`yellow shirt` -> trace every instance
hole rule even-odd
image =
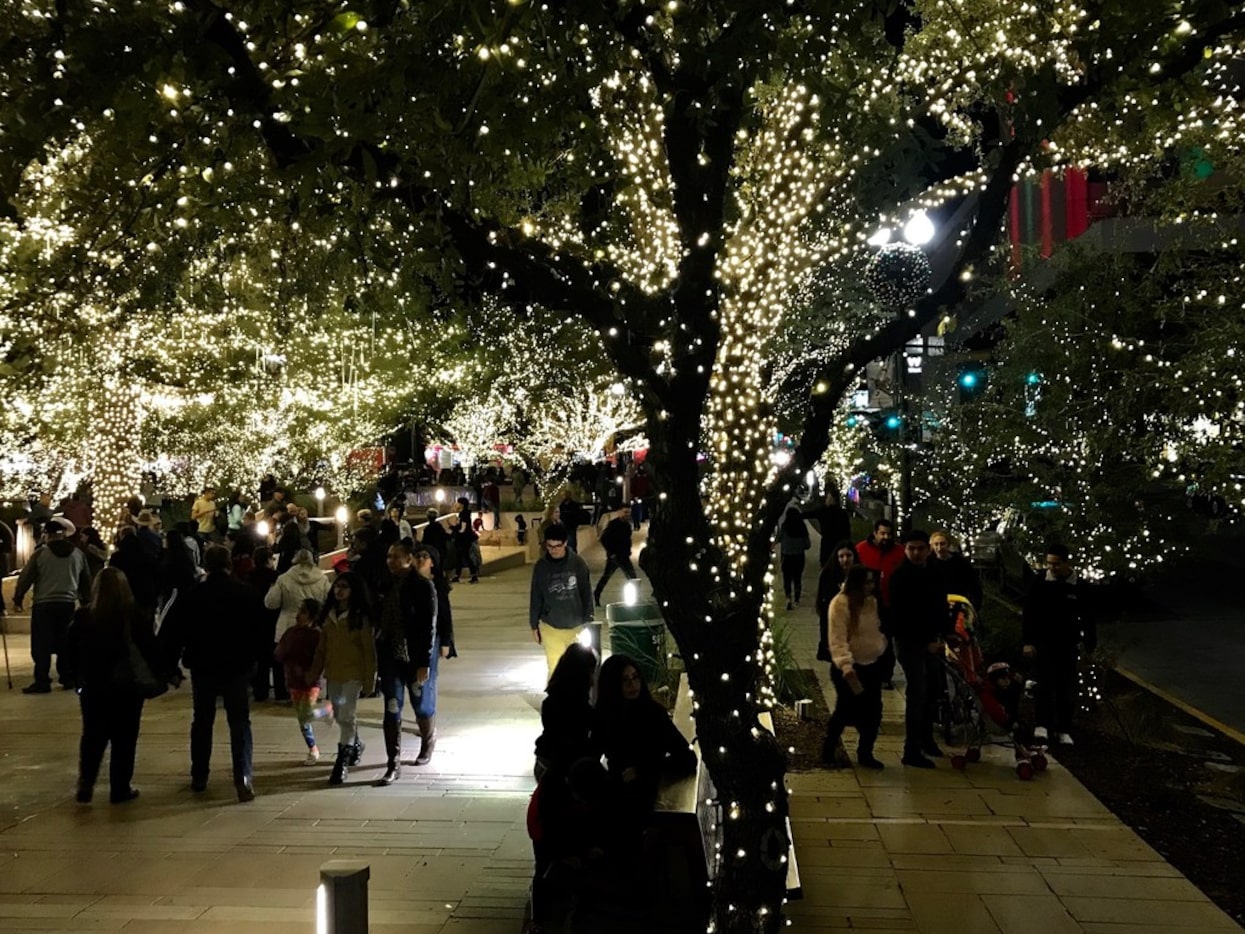
[[[192,504],[191,517],[197,521],[199,533],[204,536],[211,535],[215,530],[215,501],[201,496]]]

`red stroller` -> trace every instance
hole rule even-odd
[[[977,619],[975,610],[967,599],[958,595],[948,595],[949,608],[954,617],[954,628],[948,637],[945,653],[947,692],[940,706],[940,718],[946,743],[954,746],[961,737],[966,751],[951,755],[952,768],[961,769],[980,760],[982,745],[992,742],[990,724],[1006,731],[1011,739],[998,744],[1014,748],[1017,774],[1021,780],[1030,780],[1035,773],[1047,768],[1046,747],[1029,744],[1021,739],[1027,733],[1020,724],[1020,704],[1024,690],[1006,662],[998,662],[987,667],[977,637]]]

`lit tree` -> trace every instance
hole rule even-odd
[[[1019,314],[1005,322],[1006,333],[982,371],[989,378],[983,392],[965,404],[951,404],[952,384],[926,402],[945,415],[928,464],[952,466],[958,483],[936,475],[928,486],[930,498],[958,510],[1018,508],[1030,517],[1020,545],[1036,557],[1048,539],[1059,537],[1077,550],[1079,566],[1090,575],[1135,575],[1179,550],[1180,525],[1187,525],[1184,491],[1191,484],[1238,507],[1245,505],[1239,481],[1245,470],[1245,364],[1238,350],[1245,330],[1245,309],[1240,300],[1245,261],[1239,245],[1201,242],[1187,233],[1176,245],[1158,254],[1108,255],[1077,250],[1061,258],[1058,285],[1044,295],[1018,295]]]
[[[967,0],[839,5],[769,0],[666,2],[361,4],[355,9],[263,0],[224,5],[207,0],[66,11],[49,1],[23,0],[0,78],[5,110],[0,188],[18,224],[27,217],[16,180],[25,167],[89,140],[88,172],[56,189],[73,210],[92,215],[144,203],[127,240],[172,254],[184,229],[303,226],[337,252],[374,258],[383,287],[432,313],[457,296],[468,321],[483,294],[526,315],[539,308],[574,319],[633,389],[644,414],[657,504],[645,563],[656,597],[689,665],[701,753],[716,783],[724,826],[710,928],[721,931],[778,931],[787,851],[784,755],[756,716],[768,701],[769,541],[796,475],[821,456],[836,401],[864,363],[890,352],[959,300],[998,233],[1014,177],[1049,164],[1141,158],[1190,138],[1227,148],[1240,136],[1230,96],[1219,93],[1245,17],[1212,0],[1077,6]],[[796,456],[780,471],[770,463],[774,423],[769,347],[814,272],[825,289],[868,278],[883,296],[919,299],[862,319],[853,304],[839,304],[842,340],[808,381]],[[948,201],[963,207],[930,291],[886,279],[910,262],[896,250],[871,268],[864,240],[876,227]],[[1164,133],[1137,141],[1136,123],[1153,112]]]

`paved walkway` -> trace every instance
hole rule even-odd
[[[460,658],[446,664],[441,677],[441,741],[431,766],[406,769],[401,784],[384,790],[370,786],[381,770],[380,701],[363,701],[367,763],[339,790],[324,786],[329,766],[303,767],[298,731],[288,708],[261,704],[253,713],[257,800],[243,807],[233,799],[223,713],[218,724],[213,784],[203,797],[189,792],[187,776],[188,690],[150,702],[144,717],[136,782],[143,797],[125,806],[72,801],[79,720],[74,696],[61,692],[34,698],[4,691],[0,720],[0,932],[93,931],[280,934],[311,931],[318,867],[329,858],[362,858],[371,865],[370,914],[374,934],[516,934],[531,869],[524,817],[545,664],[524,625],[528,574],[517,568],[454,591]],[[919,774],[898,767],[898,698],[887,695],[887,721],[879,752],[889,765],[883,773],[823,772],[791,775],[793,824],[806,899],[790,907],[795,931],[863,928],[963,934],[1003,931],[1169,932],[1177,929],[1237,930],[1235,925],[1058,767],[1028,785],[1017,782],[1001,753],[963,774],[944,768]],[[811,665],[815,634],[811,611],[800,611],[796,652]],[[26,637],[9,637],[18,688],[28,682],[29,666]],[[596,545],[584,549],[595,572],[604,562]]]

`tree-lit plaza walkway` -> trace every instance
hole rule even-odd
[[[212,783],[204,796],[190,792],[187,771],[190,700],[186,688],[147,704],[135,781],[143,796],[129,805],[109,806],[105,786],[90,807],[73,802],[79,720],[75,696],[64,692],[32,697],[4,691],[0,719],[0,931],[247,932],[311,932],[318,867],[329,858],[357,858],[369,862],[371,932],[517,934],[532,865],[524,820],[544,663],[525,626],[529,571],[515,568],[454,589],[459,658],[445,665],[441,678],[441,740],[431,766],[405,769],[400,784],[383,790],[370,784],[381,772],[380,700],[364,701],[365,762],[339,790],[324,786],[329,766],[303,767],[298,731],[289,708],[267,704],[253,710],[257,800],[245,806],[234,801],[223,712],[218,719]],[[900,696],[888,691],[882,773],[822,772],[790,775],[793,823],[805,899],[790,907],[795,931],[865,929],[934,932],[1152,932],[1237,930],[1236,926],[1057,765],[1033,783],[1018,783],[1001,752],[966,773],[906,770],[899,766]],[[29,677],[26,636],[9,638],[19,688]],[[797,638],[797,654],[811,666],[816,637],[811,611]],[[604,562],[596,543],[583,549],[595,575]],[[322,748],[334,741],[322,730]]]

